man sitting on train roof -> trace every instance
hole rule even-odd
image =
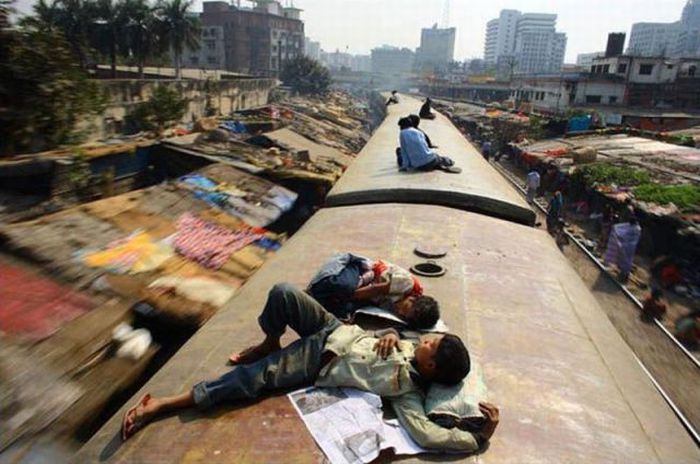
[[[419,114],[420,118],[425,119],[429,119],[431,120],[436,118],[436,114],[432,113],[431,108],[432,101],[428,96],[424,102],[420,109]]]
[[[480,408],[486,419],[486,425],[477,433],[441,427],[427,419],[424,404],[424,391],[431,382],[454,385],[462,381],[471,369],[469,353],[460,339],[452,334],[428,334],[414,342],[400,339],[399,333],[392,329],[379,332],[368,332],[355,325],[344,324],[304,292],[286,284],[277,284],[271,290],[258,322],[265,335],[264,341],[241,352],[233,369],[216,380],[199,382],[186,392],[172,397],[156,398],[148,394],[124,414],[121,437],[126,440],[154,418],[167,412],[194,407],[204,409],[225,402],[256,398],[271,391],[315,385],[322,387],[351,387],[374,393],[389,400],[401,423],[416,442],[425,448],[458,450],[468,452],[476,451],[491,437],[498,423],[498,409],[489,403],[480,403]],[[302,338],[281,349],[280,339],[289,326]]]
[[[340,319],[349,319],[357,308],[370,304],[385,309],[404,320],[410,328],[421,330],[432,329],[440,318],[439,306],[436,300],[423,294],[423,288],[419,280],[406,269],[385,261],[374,261],[368,258],[348,253],[343,253],[334,256],[322,266],[318,273],[311,280],[306,291],[313,297],[327,310]]]
[[[453,162],[450,158],[438,155],[429,147],[424,133],[415,127],[409,117],[405,117],[400,119],[398,124],[400,128],[400,152],[397,152],[400,171],[430,171],[438,169],[448,172],[461,172],[461,169],[455,167]]]

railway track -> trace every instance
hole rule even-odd
[[[566,247],[564,252],[594,294],[612,322],[633,351],[638,363],[696,443],[700,447],[700,396],[697,392],[697,387],[700,383],[700,360],[683,346],[663,324],[656,320],[651,324],[641,322],[639,316],[641,312],[642,304],[627,288],[611,275],[601,262],[572,233],[566,233],[573,246]],[[494,168],[505,178],[524,196],[526,192],[522,185],[523,181],[497,163],[493,163]],[[544,222],[547,210],[536,201],[538,221]]]

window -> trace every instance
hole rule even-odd
[[[216,49],[216,45],[215,41],[209,40],[205,41],[205,43],[208,50],[214,50]]]
[[[586,98],[586,103],[600,103],[602,99],[603,98],[599,95],[587,95]]]
[[[642,75],[651,75],[653,71],[654,65],[652,64],[640,64],[639,69],[639,74]]]
[[[213,56],[208,56],[207,59],[208,64],[217,64],[218,62],[217,58]]]
[[[666,67],[667,70],[672,70],[674,66],[670,64],[669,63]]]
[[[191,56],[190,59],[190,63],[194,65],[197,65],[199,62],[199,57],[197,56]]]
[[[607,64],[603,66],[603,68],[602,72],[606,74],[609,73],[610,69],[610,66],[611,65]]]
[[[688,76],[690,77],[694,77],[696,74],[697,69],[696,66],[693,65],[688,68]]]
[[[627,69],[627,64],[625,63],[619,63],[617,67],[617,72],[618,74],[622,74],[626,73]]]
[[[609,99],[609,103],[612,104],[618,103],[617,102],[617,96],[610,96]]]

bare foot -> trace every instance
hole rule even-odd
[[[229,363],[233,365],[246,364],[250,364],[261,359],[270,354],[281,349],[280,341],[274,342],[264,341],[258,345],[247,348],[240,352],[232,354],[229,358]]]
[[[155,415],[158,411],[159,405],[158,401],[152,398],[150,394],[146,394],[139,402],[125,413],[122,424],[122,440],[125,441],[146,425]]]

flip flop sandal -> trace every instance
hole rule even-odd
[[[145,394],[139,401],[135,406],[126,411],[122,420],[122,426],[121,435],[122,441],[126,441],[141,429],[146,423],[141,416],[135,417],[133,426],[131,430],[127,433],[126,429],[127,423],[127,419],[132,411],[135,415],[138,407],[143,407],[147,401],[151,398],[151,394]]]
[[[447,250],[438,246],[433,247],[428,244],[419,244],[414,248],[414,252],[417,256],[430,259],[442,258],[447,255]]]
[[[446,268],[438,264],[433,261],[428,261],[426,262],[418,263],[410,268],[411,272],[417,275],[425,277],[440,277],[446,273]]]

